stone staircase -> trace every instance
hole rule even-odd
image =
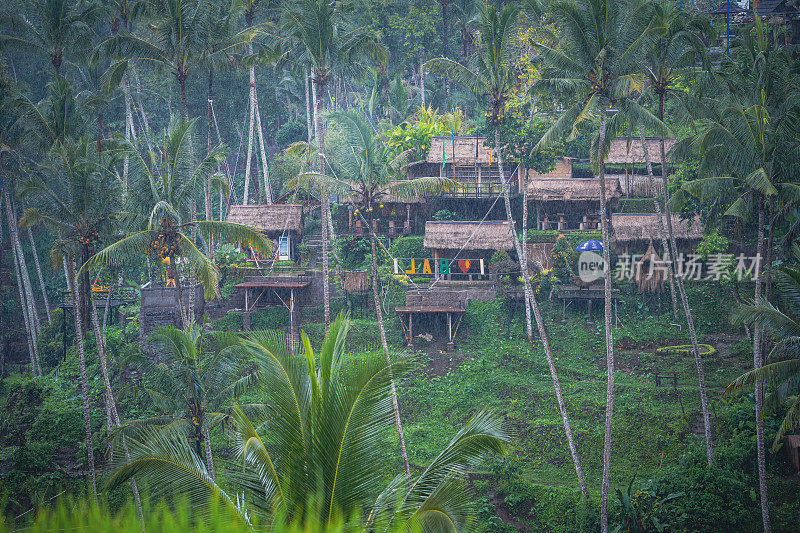
[[[316,268],[322,264],[322,237],[321,232],[307,235],[307,240],[309,252],[309,268]]]

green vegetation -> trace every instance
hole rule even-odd
[[[0,531],[471,531],[493,533],[520,531],[797,531],[800,513],[790,437],[800,429],[800,73],[794,17],[738,17],[727,36],[699,3],[645,0],[299,0],[286,4],[262,0],[6,0],[0,14]],[[510,223],[512,240],[473,251],[459,235],[435,250],[424,248],[426,220],[504,220]],[[491,258],[481,279],[394,274],[392,258],[453,258]],[[587,240],[604,241],[602,287],[576,275],[575,247]],[[659,275],[651,284],[611,278],[651,243],[662,262],[635,264]],[[531,221],[563,215],[568,224],[600,214],[598,231],[530,229]],[[549,173],[563,156],[572,158],[574,181],[525,182],[530,172]],[[287,210],[272,203],[302,206],[302,232],[285,224]],[[278,262],[274,244],[288,235],[297,259]],[[653,228],[643,215],[627,228],[612,214],[659,214]],[[414,315],[412,338],[407,308],[431,304],[440,311]],[[628,175],[631,187],[621,194],[618,175]],[[429,154],[435,137],[443,137],[441,153]]]

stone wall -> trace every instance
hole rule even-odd
[[[177,303],[177,289],[162,287],[141,287],[141,305],[139,318],[140,342],[144,342],[149,335],[158,327],[170,325],[177,327],[181,326],[180,313]],[[195,286],[195,318],[197,322],[202,322],[205,304],[203,287],[198,282]],[[184,304],[188,310],[191,288],[185,287],[182,292]]]
[[[496,299],[496,292],[492,283],[488,282],[475,282],[471,283],[461,282],[449,282],[441,280],[429,289],[409,289],[406,294],[406,307],[423,306],[466,308],[469,301],[490,301]]]

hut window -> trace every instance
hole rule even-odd
[[[281,236],[279,239],[278,249],[279,251],[279,260],[291,260],[290,249],[290,240],[289,236]]]

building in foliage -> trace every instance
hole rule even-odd
[[[617,138],[612,140],[605,161],[605,169],[607,177],[614,177],[618,179],[624,196],[629,197],[652,197],[655,191],[651,188],[646,166],[647,161],[640,138]],[[660,190],[661,178],[661,168],[660,143],[658,138],[648,137],[645,141],[649,158],[654,172],[654,183],[656,190]],[[677,142],[675,139],[665,139],[665,151],[668,166],[670,162],[668,154]]]
[[[279,260],[296,260],[296,247],[302,237],[303,229],[303,206],[299,204],[272,204],[270,205],[231,205],[225,221],[251,226],[261,231],[275,242]]]
[[[595,178],[553,177],[549,175],[534,175],[527,183],[530,209],[535,217],[535,229],[567,231],[573,230],[590,231],[600,230],[600,180]],[[606,206],[608,212],[613,212],[622,193],[618,177],[606,176]]]
[[[458,277],[470,275],[474,277],[485,276],[490,258],[498,250],[509,252],[514,250],[514,239],[508,221],[426,221],[423,246],[430,251],[436,268],[440,260],[450,261],[449,273]]]
[[[651,241],[657,247],[661,248],[661,235],[659,231],[658,213],[635,214],[613,213],[611,217],[612,239],[612,247],[616,253],[643,253]],[[703,228],[699,218],[695,216],[687,220],[683,220],[677,215],[671,215],[673,230],[679,252],[692,252],[703,236]],[[666,215],[662,215],[662,220],[666,229]]]

